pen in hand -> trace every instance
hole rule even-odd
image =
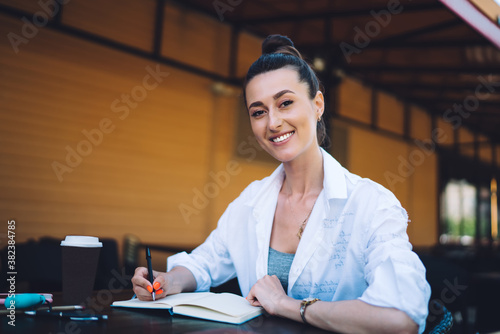
[[[147,247],[146,250],[146,257],[148,268],[148,272],[149,280],[153,286],[154,279],[151,261],[151,255],[149,247]],[[155,301],[155,294],[156,290],[152,286],[152,291],[149,291],[152,293],[153,301]]]

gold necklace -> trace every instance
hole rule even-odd
[[[314,203],[313,205],[299,228],[299,229],[296,235],[299,239],[300,240],[302,236],[305,226],[312,211],[314,206]],[[289,198],[289,196],[287,196],[287,200],[290,208],[290,210],[293,216],[295,217],[295,214],[292,208]]]

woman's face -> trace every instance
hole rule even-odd
[[[280,69],[260,74],[256,76],[248,83],[246,88],[247,108],[249,112],[252,130],[259,144],[272,156],[282,162],[292,161],[303,153],[318,147],[316,130],[318,118],[323,114],[324,102],[322,93],[318,92],[313,100],[309,98],[309,88],[305,82],[299,82],[298,74],[294,69],[285,67]]]

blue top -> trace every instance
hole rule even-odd
[[[295,254],[284,253],[276,250],[270,247],[269,249],[268,262],[268,275],[275,275],[279,278],[284,290],[287,294],[288,286],[288,279],[290,270]]]

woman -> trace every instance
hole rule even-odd
[[[350,173],[320,147],[324,134],[324,100],[317,77],[287,37],[272,35],[263,42],[263,55],[249,68],[244,87],[244,95],[253,133],[262,148],[282,163],[269,177],[251,184],[230,204],[207,240],[190,254],[181,253],[168,258],[167,273],[156,273],[154,285],[158,298],[185,291],[205,291],[237,276],[242,293],[252,305],[261,306],[270,314],[288,318],[329,330],[348,333],[401,332],[415,333],[424,331],[430,289],[425,279],[425,269],[416,254],[412,252],[406,231],[408,215],[393,194],[378,184]],[[138,268],[132,280],[135,292],[140,299],[150,300],[152,288],[145,268]]]

